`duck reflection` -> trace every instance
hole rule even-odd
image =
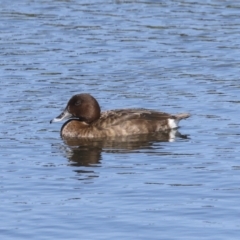
[[[125,137],[114,138],[98,139],[63,139],[65,143],[68,147],[70,151],[68,151],[67,157],[69,161],[72,166],[94,166],[92,165],[98,166],[102,158],[102,152],[115,153],[124,153],[138,150],[143,149],[149,149],[153,148],[153,144],[157,142],[172,142],[177,138],[181,138],[183,139],[188,137],[179,133],[179,132],[175,130],[171,130],[171,131],[152,134],[131,136]]]
[[[101,159],[101,154],[102,150],[100,147],[96,146],[90,146],[80,145],[76,147],[75,146],[71,146],[71,150],[72,154],[70,154],[69,159],[70,164],[73,166],[90,166],[94,165],[98,166],[96,164],[100,163]]]

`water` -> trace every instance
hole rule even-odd
[[[238,239],[240,231],[239,208],[240,187],[239,141],[240,129],[238,109],[240,84],[239,77],[240,56],[239,27],[239,3],[235,1],[173,1],[40,1],[25,0],[21,1],[0,1],[0,71],[1,75],[0,96],[1,103],[0,126],[0,150],[1,161],[0,182],[1,214],[0,239],[80,239],[209,239]],[[190,112],[193,117],[181,122],[180,132],[189,138],[177,138],[173,143],[154,139],[143,139],[136,141],[82,143],[78,146],[62,140],[59,135],[61,123],[49,125],[49,120],[58,115],[73,94],[88,92],[97,98],[103,110],[118,108],[143,107],[174,113],[181,112]]]

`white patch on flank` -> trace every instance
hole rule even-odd
[[[168,122],[168,124],[170,129],[174,129],[178,127],[178,121],[175,119],[170,119],[169,117]]]

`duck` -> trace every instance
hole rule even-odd
[[[182,113],[173,115],[168,113],[141,108],[127,109],[120,109],[110,110],[102,112],[98,102],[93,96],[87,93],[80,93],[82,94],[77,94],[71,97],[62,113],[58,116],[50,121],[50,123],[57,122],[64,120],[68,120],[63,125],[61,129],[61,136],[64,138],[94,138],[121,137],[142,134],[149,134],[159,132],[166,132],[178,128],[178,124],[180,120],[190,117],[190,113]]]

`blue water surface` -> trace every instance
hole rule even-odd
[[[151,1],[126,0],[106,1],[99,0],[7,1],[0,0],[0,99],[1,103],[0,118],[0,155],[1,159],[0,180],[0,239],[162,239],[166,240],[179,239],[189,240],[198,239],[239,239],[240,229],[240,200],[239,174],[240,166],[239,147],[240,125],[239,121],[240,87],[239,73],[240,61],[239,19],[240,15],[240,2],[228,0],[193,1],[189,0]],[[139,107],[159,110],[171,113],[190,112],[192,117],[182,122],[179,131],[186,136],[170,142],[166,139],[130,139],[123,141],[94,141],[75,144],[64,141],[60,136],[61,123],[49,124],[50,120],[59,115],[72,95],[85,92],[90,93],[98,100],[102,110]]]

